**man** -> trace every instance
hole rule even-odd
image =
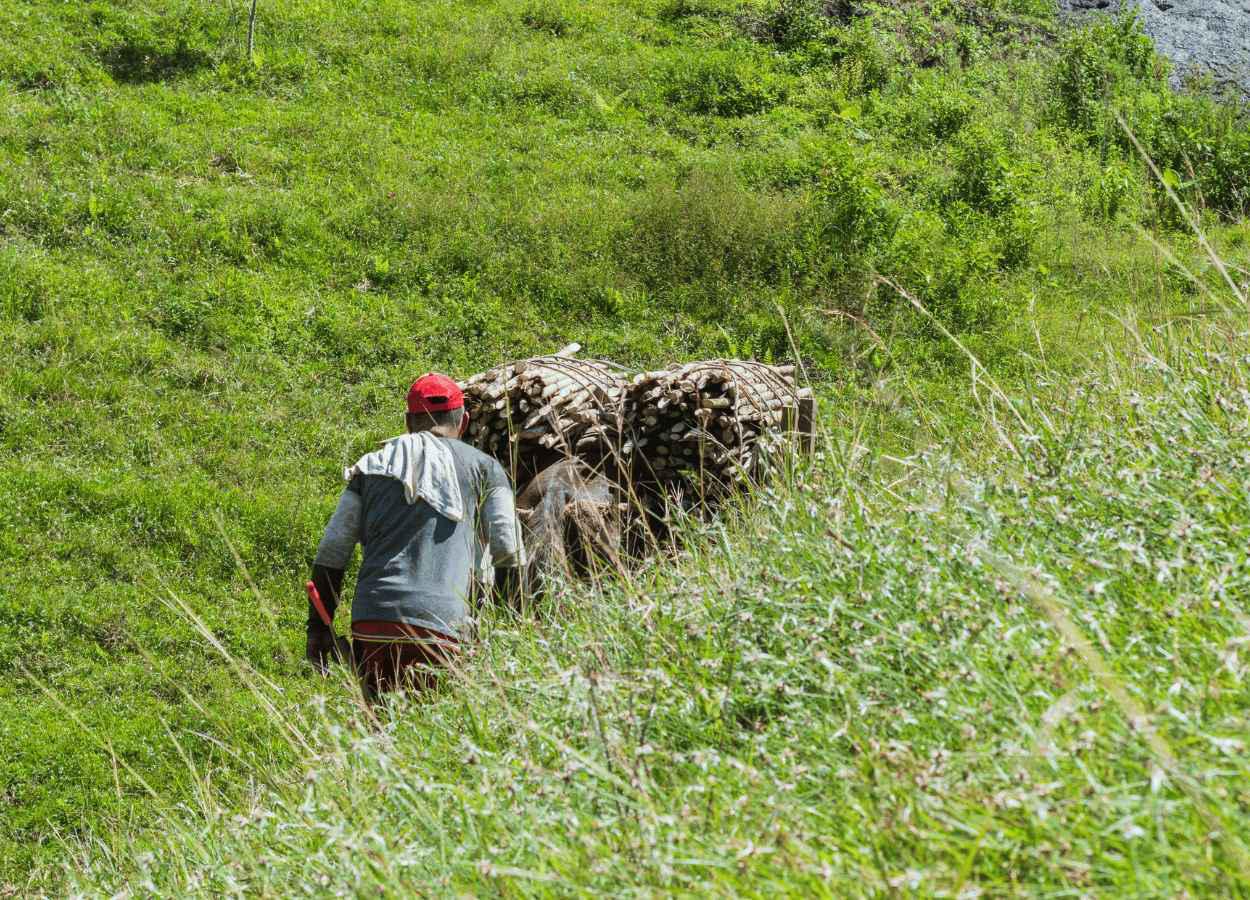
[[[468,425],[461,389],[448,377],[431,373],[416,380],[407,396],[406,433],[365,456],[344,472],[347,484],[319,545],[312,571],[312,580],[331,619],[337,606],[345,569],[358,542],[364,550],[352,610],[352,654],[368,697],[404,687],[429,688],[437,671],[455,661],[469,618],[468,601],[479,541],[489,548],[497,597],[517,607],[524,589],[524,555],[510,480],[497,461],[459,440]],[[320,670],[336,652],[334,634],[310,602],[306,656]]]

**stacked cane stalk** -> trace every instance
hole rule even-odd
[[[630,380],[623,369],[609,362],[574,358],[575,344],[558,354],[509,363],[470,377],[463,385],[470,422],[466,440],[503,463],[519,486],[560,459],[579,458],[612,480],[626,494],[637,488],[656,500],[684,483],[728,486],[763,475],[772,449],[797,437],[805,449],[810,449],[815,404],[810,390],[796,386],[794,367],[735,360],[715,360],[690,363],[670,370],[645,372]]]
[[[471,377],[464,383],[465,403],[471,420],[465,440],[502,462],[522,481],[561,458],[579,457],[595,464],[612,453],[618,442],[620,427],[619,415],[628,381],[620,368],[606,361],[578,359],[568,355],[553,355],[509,363]]]
[[[789,433],[810,434],[813,401],[810,390],[796,387],[794,367],[733,360],[694,362],[672,370],[641,373],[633,379],[625,399],[622,420],[629,425],[629,434],[621,446],[622,455],[632,458],[636,480],[668,484],[696,475],[711,482],[729,485],[760,474],[771,448]]]

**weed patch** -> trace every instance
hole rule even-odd
[[[793,240],[797,222],[796,207],[782,198],[761,198],[722,173],[698,171],[679,185],[659,187],[643,198],[627,226],[621,240],[627,265],[651,288],[692,283],[702,284],[711,291],[735,282],[778,279],[785,273],[789,245]]]
[[[727,117],[739,117],[757,114],[772,108],[781,100],[785,92],[784,80],[752,58],[732,51],[719,51],[702,56],[695,61],[673,67],[667,74],[665,96],[668,102],[694,113]]]
[[[521,15],[521,21],[526,27],[538,32],[545,32],[554,37],[563,37],[573,26],[572,19],[563,8],[552,4],[542,4],[532,3],[525,8]]]

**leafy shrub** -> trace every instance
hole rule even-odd
[[[1052,0],[991,0],[991,2],[980,4],[983,6],[997,12],[1018,16],[1023,16],[1046,20],[1055,18],[1056,8]]]
[[[1111,124],[1113,103],[1134,80],[1150,78],[1156,74],[1153,44],[1142,30],[1140,22],[1134,14],[1108,19],[1100,19],[1090,25],[1072,31],[1064,37],[1052,78],[1054,92],[1061,119],[1069,126],[1097,139],[1106,139]]]
[[[798,218],[794,204],[781,196],[751,192],[734,178],[722,172],[698,170],[680,185],[655,187],[643,197],[621,242],[624,264],[651,289],[665,290],[684,284],[699,284],[711,289],[733,281],[764,281],[777,279],[787,269]]]
[[[922,73],[912,82],[910,94],[896,103],[901,129],[910,139],[925,145],[944,142],[956,135],[972,120],[976,109],[976,99],[966,91],[950,84],[947,79],[938,77],[923,77],[926,73]]]
[[[1000,324],[1005,308],[1001,296],[993,287],[995,277],[1002,263],[1002,252],[998,244],[998,231],[995,222],[964,207],[964,216],[953,226],[934,213],[925,211],[913,213],[901,220],[882,259],[882,268],[914,293],[934,316],[956,333],[992,331]],[[897,306],[899,298],[887,295],[881,299],[889,306]],[[922,332],[934,331],[926,320],[918,320]]]
[[[564,36],[571,28],[573,23],[566,10],[550,2],[530,2],[525,8],[521,16],[522,23],[527,27],[535,31],[544,32],[557,37]]]
[[[814,193],[809,213],[810,227],[831,274],[863,274],[875,268],[880,250],[889,242],[897,226],[899,210],[890,199],[873,171],[849,149],[834,148],[827,162],[824,176]]]
[[[1032,174],[1028,161],[1012,153],[1003,134],[987,124],[981,123],[961,131],[952,152],[954,174],[945,186],[939,180],[930,190],[931,210],[896,202],[871,160],[845,147],[835,148],[827,158],[825,173],[808,212],[816,245],[803,258],[821,261],[828,283],[845,295],[844,302],[853,305],[873,296],[864,311],[871,316],[896,314],[900,298],[872,290],[868,279],[877,272],[897,280],[915,294],[938,319],[956,333],[992,334],[1004,323],[1009,303],[997,286],[1001,273],[1024,266],[1031,260],[1040,228],[1036,209],[1029,197]],[[908,314],[909,328],[940,341],[941,335],[928,321]]]
[[[780,78],[747,55],[726,51],[716,51],[702,56],[692,65],[674,66],[667,75],[666,99],[692,113],[728,117],[737,117],[756,114],[772,107],[784,97],[785,92]]]
[[[785,190],[808,186],[819,182],[825,169],[829,143],[827,140],[804,140],[786,144],[768,151],[743,157],[741,168],[745,179],[751,184],[773,189]]]
[[[1211,153],[1203,189],[1206,201],[1233,218],[1243,219],[1250,215],[1250,123],[1243,122],[1240,126],[1232,125],[1224,134]]]
[[[776,4],[757,15],[749,17],[744,21],[745,30],[755,39],[789,51],[821,38],[828,26],[822,7],[816,0],[777,0]]]
[[[954,174],[951,199],[963,201],[976,210],[994,214],[1001,213],[1015,204],[1022,183],[1027,177],[1019,160],[1014,159],[1006,144],[1002,130],[987,123],[979,123],[960,132],[956,140],[953,152]]]
[[[839,31],[835,44],[834,55],[848,96],[854,96],[882,89],[888,84],[895,73],[901,71],[903,63],[903,53],[888,34],[877,30],[870,19],[859,19]]]
[[[1120,17],[1074,31],[1063,41],[1052,84],[1060,120],[1105,154],[1110,148],[1129,158],[1138,155],[1130,132],[1162,170],[1171,170],[1173,186],[1183,186],[1191,202],[1203,204],[1228,217],[1243,216],[1250,200],[1250,127],[1243,112],[1219,104],[1207,96],[1176,94],[1165,84],[1150,41],[1134,17]],[[1165,217],[1180,220],[1162,203]]]
[[[717,19],[729,14],[729,9],[726,4],[717,0],[668,0],[660,8],[658,12],[659,18],[663,21],[674,23],[692,19]]]
[[[1243,216],[1250,205],[1250,123],[1236,112],[1219,106],[1207,98],[1160,92],[1135,96],[1124,112],[1126,126],[1144,147],[1159,168],[1164,171],[1173,188],[1181,188],[1194,204],[1203,204],[1231,218]],[[1137,152],[1122,130],[1119,137],[1126,154]]]
[[[1113,221],[1121,214],[1133,197],[1138,195],[1141,190],[1140,178],[1132,167],[1119,161],[1109,161],[1106,165],[1100,168],[1083,197],[1083,212],[1092,219],[1103,221]]]
[[[999,259],[999,269],[1007,271],[1024,267],[1032,261],[1041,226],[1038,216],[1037,204],[1020,202],[1013,205],[1005,215],[999,217],[993,226],[995,245]]]

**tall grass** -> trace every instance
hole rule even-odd
[[[838,408],[813,459],[796,462],[724,522],[687,523],[679,551],[663,564],[593,586],[565,585],[536,620],[490,615],[463,672],[438,696],[385,707],[376,723],[364,714],[343,677],[313,706],[294,706],[260,680],[253,685],[300,761],[279,771],[254,770],[252,790],[228,802],[206,783],[197,805],[168,812],[155,828],[107,833],[80,849],[73,881],[79,891],[228,894],[461,892],[542,895],[582,892],[858,895],[897,892],[952,896],[1112,891],[1146,896],[1250,889],[1246,735],[1247,549],[1250,544],[1250,350],[1243,324],[1214,316],[1182,327],[1124,320],[1122,339],[1075,384],[1057,378],[1030,404],[997,396],[999,435],[897,459],[862,438],[872,413]]]
[[[166,813],[157,829],[115,830],[79,847],[72,883],[85,894],[135,887],[162,893],[374,892],[841,894],[904,892],[943,896],[1111,890],[1149,895],[1250,890],[1246,733],[1250,505],[1250,333],[1244,325],[1245,292],[1149,157],[1147,161],[1211,258],[1210,280],[1191,276],[1216,311],[1181,324],[1118,318],[1119,335],[1075,382],[1037,360],[1028,401],[1010,395],[956,336],[934,321],[968,361],[984,439],[939,443],[902,459],[865,440],[872,412],[839,404],[811,458],[794,458],[723,521],[687,521],[662,565],[561,585],[536,618],[487,612],[481,641],[438,695],[396,698],[377,716],[344,670],[312,707],[293,706],[224,647],[190,608],[177,601],[197,631],[235,667],[301,764],[261,769],[241,803],[196,775],[198,805]],[[903,288],[882,279],[926,317],[933,314]]]

